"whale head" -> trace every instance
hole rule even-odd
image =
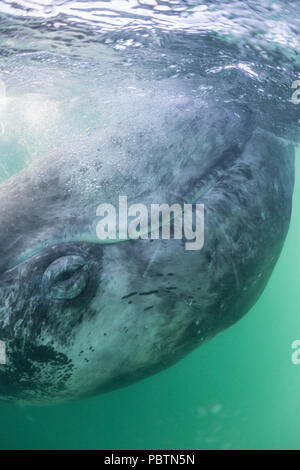
[[[254,303],[264,288],[279,255],[289,224],[293,186],[293,150],[290,145],[267,131],[258,128],[250,107],[234,103],[220,104],[218,100],[194,98],[186,84],[176,89],[174,80],[149,85],[148,93],[120,104],[115,93],[116,106],[121,106],[122,112],[114,116],[114,122],[95,130],[40,158],[0,184],[0,339],[5,345],[5,364],[0,365],[0,397],[5,400],[28,403],[54,403],[73,400],[127,385],[167,367],[241,318]],[[119,195],[125,195],[130,203],[141,203],[149,208],[151,204],[198,203],[205,207],[204,244],[201,250],[186,250],[185,239],[140,238],[105,242],[97,237],[97,206],[106,203],[117,207]]]

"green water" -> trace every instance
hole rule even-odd
[[[0,449],[221,449],[300,449],[300,367],[291,363],[291,344],[296,339],[300,339],[300,276],[298,250],[300,227],[300,169],[298,152],[296,163],[296,179],[291,226],[282,254],[264,293],[251,311],[239,322],[171,368],[132,386],[121,390],[76,403],[51,407],[25,407],[0,404]]]

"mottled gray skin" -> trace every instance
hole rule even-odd
[[[170,93],[173,82],[166,81],[144,98],[124,104],[124,113],[115,124],[84,138],[55,155],[46,156],[0,185],[0,339],[7,344],[7,364],[0,366],[0,395],[2,399],[22,403],[46,404],[74,400],[130,384],[167,367],[241,318],[254,304],[264,289],[280,253],[289,226],[294,179],[293,146],[257,126],[254,111],[231,103],[226,106],[213,101],[194,99],[186,88]],[[96,207],[103,202],[118,203],[118,195],[127,195],[130,202],[153,203],[197,202],[205,205],[205,247],[199,251],[185,251],[184,240],[138,240],[102,245],[96,237]]]

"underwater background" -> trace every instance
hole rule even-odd
[[[299,77],[299,41],[298,37],[300,12],[296,2],[244,2],[245,12],[238,2],[153,1],[135,2],[80,2],[60,1],[20,2],[0,1],[0,182],[17,172],[44,153],[76,144],[76,140],[98,126],[99,114],[104,120],[106,89],[114,86],[129,99],[137,81],[162,78],[187,79],[195,86],[200,66],[213,75],[211,84],[217,82],[219,73],[231,73],[246,95],[245,101],[255,97],[261,120],[268,118],[283,138],[289,137],[296,143],[299,132],[299,106],[290,105],[290,113],[277,117],[275,109],[292,97],[291,83]],[[300,150],[296,149],[296,176],[291,225],[282,253],[269,282],[260,299],[242,320],[168,369],[129,387],[78,402],[57,406],[33,407],[0,403],[0,449],[296,449],[300,449],[300,366],[292,363],[292,343],[300,338],[300,277],[299,254],[300,219]],[[209,57],[207,63],[201,62],[199,35],[208,38],[203,43],[202,53]],[[222,49],[223,53],[218,62],[214,59],[213,51]],[[228,89],[222,99],[233,99]]]

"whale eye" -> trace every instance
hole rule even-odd
[[[43,291],[47,298],[56,299],[73,299],[79,296],[83,291],[87,285],[89,276],[88,273],[88,268],[85,259],[81,256],[70,255],[59,258],[50,264],[43,275],[42,284]]]

